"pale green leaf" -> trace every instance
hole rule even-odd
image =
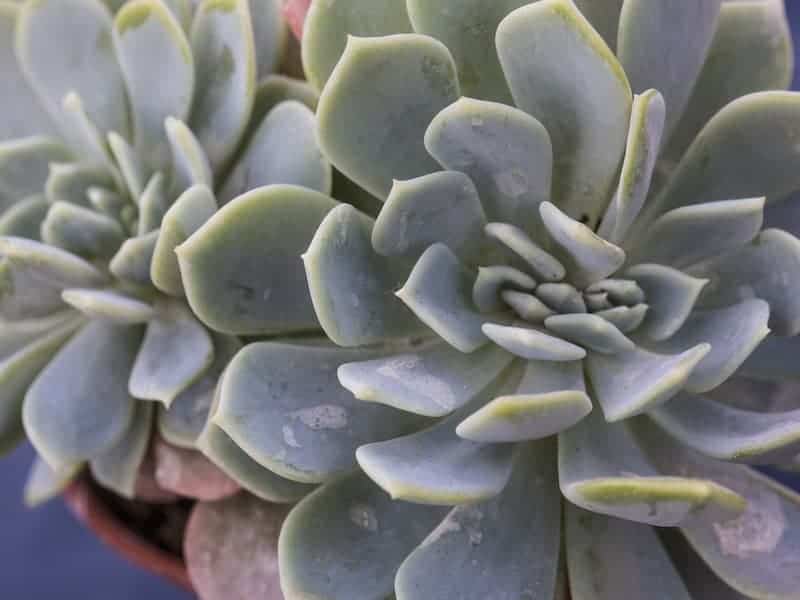
[[[377,38],[349,38],[345,52],[320,97],[318,112],[318,129],[321,146],[334,166],[366,190],[381,199],[387,198],[394,179],[410,179],[438,170],[435,161],[427,154],[424,144],[425,132],[432,120],[440,111],[458,98],[459,89],[452,57],[444,45],[432,38],[411,33]]]
[[[188,301],[198,318],[211,328],[224,333],[237,334],[257,334],[299,332],[316,330],[319,326],[312,307],[301,256],[324,217],[335,205],[335,201],[319,192],[289,185],[273,185],[250,191],[224,206],[185,242],[176,248],[182,277]]]

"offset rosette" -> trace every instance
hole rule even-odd
[[[97,481],[130,497],[155,423],[162,437],[178,447],[203,449],[240,484],[262,497],[278,501],[295,500],[309,489],[259,469],[230,466],[239,449],[231,444],[225,461],[203,433],[219,376],[241,346],[240,333],[274,334],[304,329],[306,323],[277,312],[263,293],[258,311],[247,304],[248,290],[240,287],[236,305],[205,284],[209,270],[233,288],[246,271],[260,268],[240,255],[238,269],[221,269],[225,256],[206,249],[219,235],[220,223],[234,223],[239,241],[270,247],[274,269],[296,260],[331,205],[332,171],[317,145],[314,113],[316,93],[303,82],[272,74],[282,59],[287,39],[278,0],[169,1],[32,0],[18,3],[0,2],[3,115],[0,120],[0,318],[2,397],[0,401],[0,446],[7,451],[26,433],[42,459],[34,471],[27,497],[32,503],[51,497],[87,462]],[[275,286],[274,298],[307,296],[303,280]],[[259,220],[249,222],[238,215],[257,205]]]
[[[762,349],[795,348],[800,325],[800,240],[781,228],[763,227],[764,215],[799,186],[800,95],[784,91],[791,71],[791,46],[780,2],[609,1],[403,2],[314,2],[305,25],[303,54],[310,81],[321,88],[317,134],[331,164],[384,203],[376,215],[342,204],[327,213],[303,258],[315,312],[326,335],[341,348],[299,342],[289,347],[267,342],[251,345],[233,360],[221,383],[215,422],[261,464],[292,480],[324,484],[292,510],[280,539],[281,578],[286,598],[348,599],[515,598],[560,598],[567,583],[575,600],[629,597],[702,598],[713,585],[721,597],[796,598],[800,580],[794,560],[800,527],[798,497],[744,464],[792,465],[800,449],[800,407],[795,398],[775,412],[720,392],[744,372],[750,377],[787,376],[792,359],[762,361]],[[686,539],[692,547],[692,569],[676,568],[669,556],[687,553]],[[319,394],[334,372],[348,392]],[[651,526],[676,528],[683,534],[662,539]]]

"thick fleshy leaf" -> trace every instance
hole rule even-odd
[[[523,324],[509,326],[492,323],[485,323],[482,327],[482,332],[495,343],[518,357],[530,360],[538,360],[558,362],[582,360],[586,355],[586,351],[581,347]]]
[[[0,119],[0,141],[25,137],[40,134],[55,135],[55,129],[47,114],[42,108],[37,97],[29,86],[17,61],[14,45],[14,34],[20,9],[18,3],[5,1],[0,4],[0,72],[4,73],[0,87],[0,95],[3,99],[4,105],[3,115]]]
[[[332,174],[330,165],[321,153],[315,132],[316,120],[310,109],[296,101],[286,101],[273,108],[260,124],[219,192],[219,200],[221,205],[247,191],[261,186],[273,184],[289,184],[305,187],[327,194],[332,190]]]
[[[659,217],[648,230],[644,238],[631,253],[631,260],[637,262],[650,262],[682,268],[736,249],[749,243],[761,231],[763,220],[764,198],[709,202],[675,209]]]
[[[682,529],[694,549],[719,577],[729,585],[748,597],[763,600],[795,600],[800,582],[800,572],[796,567],[796,554],[800,532],[800,496],[771,479],[746,467],[708,458],[677,443],[651,423],[644,420],[637,424],[638,439],[645,441],[652,456],[657,456],[662,468],[685,475],[708,478],[740,495],[746,502],[746,510],[737,518],[698,520],[683,524]]]
[[[636,225],[639,233],[657,217],[672,209],[690,205],[734,198],[766,197],[770,200],[777,200],[800,187],[800,172],[791,168],[797,159],[800,134],[791,127],[800,117],[800,93],[786,92],[761,92],[736,99],[722,109],[708,122],[684,155],[667,186],[646,208]]]
[[[471,402],[498,377],[505,368],[512,362],[513,356],[494,345],[489,345],[475,352],[466,354],[452,348],[446,344],[438,343],[426,347],[373,360],[342,364],[338,370],[338,381],[358,399],[367,402],[375,402],[417,414],[432,417],[444,416]]]
[[[518,224],[529,232],[537,232],[539,221],[538,204],[550,198],[553,160],[550,136],[538,121],[523,111],[504,104],[461,98],[440,112],[431,122],[425,134],[425,145],[429,153],[446,168],[466,173],[476,186],[485,212],[490,220]]]
[[[683,114],[712,43],[722,0],[705,0],[701,2],[682,0],[625,0],[620,16],[617,53],[635,93],[640,93],[648,89],[658,89],[664,98],[666,107],[666,135],[670,133]]]
[[[335,166],[364,189],[382,199],[388,197],[394,179],[411,179],[437,170],[436,163],[425,151],[424,136],[429,123],[440,111],[458,98],[459,90],[453,60],[446,47],[434,39],[422,35],[405,34],[378,38],[349,38],[342,58],[320,97],[318,112],[318,131],[322,148]]]
[[[141,466],[139,472],[135,486],[135,499],[148,503],[163,504],[167,504],[177,502],[180,498],[175,494],[161,488],[155,480],[155,461],[152,450],[152,443]]]
[[[41,240],[49,245],[61,248],[77,255],[89,258],[109,258],[115,254],[125,239],[125,233],[119,223],[113,219],[81,206],[59,201],[51,205],[45,219],[41,225]]]
[[[252,24],[257,70],[257,81],[269,75],[278,68],[282,57],[285,53],[289,33],[281,13],[283,2],[279,0],[249,0],[250,14]]]
[[[562,494],[573,503],[587,510],[628,520],[660,526],[674,526],[690,520],[722,520],[739,514],[745,508],[743,499],[717,482],[714,478],[690,478],[688,474],[668,476],[655,469],[638,445],[627,423],[605,424],[597,411],[559,435],[559,475]]]
[[[796,358],[800,349],[800,340],[797,336],[791,337],[779,337],[771,334],[765,338],[752,352],[742,365],[740,374],[762,380],[791,380],[800,378],[800,373],[796,368]]]
[[[157,172],[151,177],[138,201],[139,205],[137,233],[142,235],[158,229],[165,214],[168,208],[167,194],[165,184],[165,178],[161,172]]]
[[[704,561],[694,552],[679,530],[673,529],[661,529],[659,532],[661,540],[669,553],[674,565],[678,570],[692,598],[712,598],[716,600],[752,600],[748,597],[734,590],[717,577]]]
[[[168,408],[160,407],[157,425],[160,434],[170,444],[181,448],[194,449],[198,438],[202,432],[208,419],[218,380],[225,368],[242,346],[237,337],[218,334],[211,334],[214,345],[214,360],[210,367],[204,371],[201,377],[175,398]]]
[[[494,35],[498,25],[506,15],[515,9],[527,4],[530,0],[498,0],[491,2],[480,0],[460,1],[451,8],[434,4],[426,0],[409,0],[406,4],[411,22],[416,32],[429,35],[442,41],[453,54],[458,70],[459,79],[464,95],[511,104],[511,96],[494,50]]]
[[[153,442],[153,458],[155,462],[154,477],[158,485],[163,489],[181,496],[204,502],[215,502],[234,495],[241,490],[239,485],[201,453],[194,450],[175,447],[156,437]]]
[[[171,195],[177,195],[194,185],[203,185],[213,188],[214,174],[206,152],[195,135],[183,121],[168,116],[164,123],[164,128],[170,145],[172,158],[172,172],[170,186]]]
[[[24,198],[32,195],[41,193],[49,176],[50,164],[69,160],[70,154],[66,147],[54,139],[38,136],[0,142],[0,200],[4,209]]]
[[[561,509],[555,466],[556,444],[551,440],[519,447],[510,482],[499,496],[482,504],[456,507],[404,562],[398,572],[395,585],[398,598],[404,600],[423,600],[453,598],[461,600],[515,600],[529,598],[554,598],[559,564]]]
[[[373,250],[371,242],[374,226],[372,219],[344,203],[330,211],[317,230],[303,258],[311,297],[317,318],[328,337],[340,346],[355,346],[373,344],[387,339],[407,337],[419,332],[422,328],[420,323],[393,293],[400,286],[410,270],[405,261],[383,257]]]
[[[772,464],[789,461],[800,453],[800,410],[781,412],[759,412],[732,407],[706,397],[687,394],[681,394],[666,405],[654,409],[649,415],[672,436],[684,444],[709,456],[722,460],[758,464]]]
[[[147,322],[157,315],[151,304],[121,292],[111,289],[68,288],[62,292],[63,301],[93,319],[98,319],[124,325],[133,325]]]
[[[625,306],[620,306],[613,308],[599,311],[594,314],[607,320],[618,328],[621,332],[626,333],[635,331],[641,324],[646,317],[647,312],[649,308],[648,304],[639,303],[631,307]]]
[[[648,338],[655,341],[661,341],[671,337],[682,327],[693,310],[703,288],[709,283],[709,279],[699,279],[662,264],[639,264],[625,271],[625,275],[635,281],[643,291],[648,302],[649,308],[647,315],[639,330]],[[696,240],[704,238],[692,238]]]
[[[49,315],[64,308],[60,287],[38,276],[36,272],[28,266],[16,264],[7,258],[1,258],[0,263],[0,318],[9,321],[16,321],[22,319],[34,319]]]
[[[186,190],[167,211],[162,220],[149,269],[149,275],[157,289],[174,296],[183,296],[184,290],[178,259],[174,251],[214,215],[217,210],[217,205],[213,193],[204,185],[196,185]]]
[[[282,102],[289,100],[294,100],[303,104],[313,111],[317,109],[318,93],[316,89],[305,80],[296,79],[280,74],[272,74],[260,81],[256,93],[255,101],[248,130],[254,131],[272,109]]]
[[[536,296],[557,313],[566,314],[581,313],[585,313],[587,309],[582,293],[577,290],[572,284],[563,283],[545,283],[538,286],[536,290]]]
[[[188,116],[193,97],[195,73],[191,47],[178,20],[162,2],[157,0],[136,0],[125,4],[115,17],[113,35],[114,49],[124,77],[131,110],[132,126],[137,154],[145,165],[152,171],[163,169],[164,165],[169,164],[170,152],[164,128],[164,120],[169,117],[185,120]]]
[[[712,348],[706,343],[701,343],[679,354],[671,355],[656,354],[640,348],[622,354],[608,355],[590,352],[586,359],[586,368],[596,400],[600,403],[607,422],[616,422],[646,411],[670,399],[684,387],[692,372]]]
[[[19,335],[18,339],[23,345],[12,350],[13,346],[9,345],[10,352],[0,363],[0,456],[13,448],[24,438],[22,419],[23,402],[27,389],[62,346],[82,323],[80,319],[71,318],[65,322],[58,322],[51,318],[36,324],[30,323],[29,334],[37,335],[29,340],[27,335]],[[38,324],[50,324],[49,330],[33,333]],[[24,334],[18,324],[9,326],[17,329],[18,334]]]
[[[27,391],[23,408],[23,421],[28,437],[44,460],[54,469],[63,465],[93,458],[110,449],[121,440],[133,419],[135,402],[128,394],[126,379],[141,337],[141,330],[136,327],[121,327],[97,321],[87,325],[68,342],[42,371]]]
[[[113,179],[107,170],[103,167],[88,163],[54,163],[50,165],[50,170],[45,187],[45,195],[50,203],[64,202],[86,207],[91,207],[91,202],[89,196],[89,190],[97,187],[110,188],[114,185]]]
[[[481,329],[485,319],[472,302],[472,283],[474,276],[459,260],[457,256],[444,244],[438,243],[429,247],[417,262],[403,287],[397,292],[397,296],[411,309],[418,318],[456,349],[468,353],[476,350],[488,341]]]
[[[584,224],[569,217],[550,202],[543,202],[539,208],[543,223],[550,238],[554,242],[569,265],[570,281],[575,285],[581,287],[602,280],[616,272],[624,264],[626,257],[625,252],[619,247],[604,240]]]
[[[335,201],[315,191],[287,185],[274,185],[253,190],[228,203],[176,250],[188,301],[197,316],[208,326],[221,332],[233,334],[258,334],[315,330],[318,326],[309,297],[301,256],[325,215],[335,206]]]
[[[738,97],[765,90],[787,89],[791,81],[793,57],[791,36],[783,2],[779,0],[768,0],[752,2],[722,2],[715,35],[702,70],[695,84],[693,92],[683,117],[674,132],[667,150],[667,156],[680,156],[689,146],[697,134],[716,112]]]
[[[600,294],[606,296],[608,300],[614,304],[621,306],[629,306],[643,303],[646,299],[645,293],[636,282],[628,278],[609,278],[597,282],[585,288],[585,294],[590,295]]]
[[[614,354],[628,352],[635,348],[635,344],[610,322],[596,315],[583,313],[584,314],[563,314],[550,316],[543,321],[546,329],[591,351],[606,354]]]
[[[205,369],[210,366],[214,356],[214,347],[209,333],[182,304],[174,302],[164,302],[156,305],[156,311],[153,318],[149,320],[146,332],[131,373],[128,387],[132,396],[141,399],[158,401],[169,407],[174,399],[200,377]]]
[[[538,362],[533,360],[526,363],[523,378],[512,395],[499,396],[472,414],[459,424],[456,431],[460,437],[478,442],[498,443],[540,439],[552,435],[570,427],[591,412],[592,404],[586,393],[580,364],[576,362],[565,363]]]
[[[312,598],[322,600],[383,600],[392,593],[396,569],[446,514],[446,509],[394,501],[362,474],[356,473],[325,485],[299,503],[288,516],[281,531],[278,550],[282,588],[286,598]]]
[[[234,151],[248,123],[255,96],[257,69],[253,29],[248,0],[204,0],[198,7],[192,24],[191,43],[197,77],[195,87],[196,91],[190,121],[191,128],[204,149],[214,172],[221,170]]]
[[[748,299],[723,308],[695,311],[687,320],[683,327],[669,339],[649,347],[657,352],[670,353],[682,352],[698,344],[707,343],[711,344],[711,350],[693,369],[686,382],[686,389],[693,392],[704,392],[712,389],[720,384],[733,374],[759,345],[769,332],[767,325],[770,313],[768,304],[760,299]]]
[[[61,122],[65,128],[69,128],[74,147],[80,147],[81,160],[101,166],[110,174],[117,186],[121,188],[123,183],[122,176],[113,161],[112,155],[107,147],[105,142],[106,138],[92,121],[86,111],[82,98],[72,90],[64,98],[61,103],[63,114]]]
[[[486,219],[477,189],[468,176],[456,171],[442,171],[407,181],[395,181],[388,197],[376,221],[372,234],[372,244],[376,252],[385,256],[399,256],[409,259],[417,259],[427,247],[437,242],[445,244],[464,261],[473,263],[480,251]]]
[[[547,318],[556,314],[551,308],[534,295],[510,289],[505,289],[500,294],[502,299],[514,312],[517,315],[525,321],[536,324],[543,324]]]
[[[756,296],[768,302],[770,311],[769,327],[776,335],[791,336],[800,333],[800,241],[792,235],[779,229],[766,229],[757,235],[752,243],[729,253],[706,261],[692,270],[692,275],[711,278],[711,282],[705,289],[700,301],[706,306],[726,306],[742,299]]]
[[[24,502],[30,508],[35,508],[61,495],[79,474],[83,467],[83,463],[78,462],[64,467],[56,472],[50,468],[44,460],[37,456],[32,465],[24,489]]]
[[[542,0],[516,10],[505,18],[497,30],[496,42],[499,56],[516,105],[539,120],[551,135],[555,165],[553,185],[553,202],[568,215],[594,228],[603,214],[623,155],[630,117],[632,96],[624,71],[601,37],[570,0]],[[584,75],[576,78],[576,71]]]
[[[463,439],[456,434],[456,427],[471,411],[474,405],[468,405],[428,429],[406,436],[362,446],[355,453],[362,469],[395,500],[425,504],[448,505],[468,504],[486,500],[499,494],[508,482],[512,467],[514,448],[513,444],[484,444]],[[479,405],[498,393],[502,394],[511,391],[519,378],[518,369],[513,369],[484,391],[475,402]]]
[[[206,600],[283,600],[278,574],[277,543],[281,525],[287,513],[286,507],[271,505],[246,494],[241,494],[218,502],[196,504],[187,523],[183,549],[189,576],[198,596]]]
[[[92,122],[103,132],[114,131],[127,136],[128,117],[125,84],[114,54],[112,42],[112,16],[106,7],[97,0],[43,0],[25,3],[20,12],[16,32],[16,54],[27,79],[55,121],[61,125],[62,99],[70,92],[76,92],[83,100],[86,112]],[[55,40],[70,40],[70,52],[62,52],[53,46]]]
[[[318,90],[322,89],[345,51],[349,36],[381,36],[399,33],[408,33],[413,30],[406,11],[406,2],[394,0],[350,0],[346,2],[313,2],[305,19],[302,38],[302,54],[304,70],[309,81]]]
[[[281,477],[257,463],[231,440],[223,430],[209,421],[197,441],[197,447],[215,464],[249,493],[268,502],[284,504],[296,502],[313,490],[313,486],[289,480]]]
[[[63,288],[74,285],[81,286],[96,286],[105,282],[105,276],[91,264],[63,250],[27,239],[12,237],[1,237],[0,242],[0,282],[0,312],[5,318],[13,320],[24,318],[43,316],[63,307],[61,292]]]
[[[3,321],[0,330],[0,359],[5,360],[21,349],[69,321],[75,319],[76,314],[68,309],[46,317],[26,320]]]
[[[554,282],[562,280],[566,274],[566,269],[558,260],[534,242],[526,232],[515,225],[507,223],[489,223],[485,228],[486,234],[497,241],[510,250],[515,255],[523,260],[537,278],[546,282]]]
[[[797,382],[788,380],[761,380],[749,377],[738,371],[735,375],[713,390],[704,395],[727,406],[753,412],[762,413],[787,412],[800,408],[800,397]]]
[[[373,350],[343,350],[330,345],[291,345],[282,343],[266,342],[250,344],[232,360],[220,384],[220,402],[212,418],[235,442],[257,462],[284,477],[304,483],[320,483],[352,470],[356,465],[354,451],[362,444],[388,439],[414,429],[421,421],[418,416],[399,412],[378,404],[364,404],[359,402],[345,389],[338,385],[336,370],[342,363],[372,358],[378,353]]]
[[[50,206],[42,195],[34,195],[18,201],[3,212],[0,218],[0,236],[9,236],[25,238],[41,242],[40,227],[46,216]]]
[[[109,263],[109,269],[115,277],[138,285],[149,286],[153,284],[150,275],[151,265],[160,231],[156,230],[144,235],[127,239]]]
[[[689,593],[654,530],[646,525],[596,514],[568,505],[565,530],[571,593],[573,600],[615,600],[623,597],[639,599],[651,597],[654,593],[662,600],[691,600]]]
[[[639,95],[634,96],[624,160],[617,189],[598,229],[599,236],[615,244],[622,244],[626,237],[628,230],[635,220],[647,199],[662,139],[665,120],[665,106],[663,97],[657,90],[649,90]]]
[[[153,409],[152,405],[147,402],[136,402],[135,407],[135,413],[128,429],[120,440],[111,448],[91,460],[89,464],[94,480],[117,494],[130,499],[134,499],[136,480],[147,451],[150,439]]]
[[[128,198],[117,192],[98,186],[92,186],[86,191],[89,201],[89,206],[96,211],[104,215],[123,221],[123,212],[129,212],[131,204],[128,202]]]
[[[147,182],[146,178],[146,174],[140,161],[133,148],[126,139],[117,133],[112,131],[107,136],[109,148],[120,171],[126,189],[129,193],[132,201],[137,202],[142,193]]]

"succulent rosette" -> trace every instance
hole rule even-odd
[[[278,477],[245,461],[236,447],[206,424],[218,376],[242,344],[239,334],[268,335],[294,330],[298,325],[280,314],[243,329],[248,310],[242,302],[222,305],[214,301],[204,278],[220,256],[207,251],[208,239],[218,239],[220,223],[235,222],[243,206],[259,205],[261,221],[236,226],[237,239],[270,240],[271,230],[300,228],[289,204],[332,204],[321,192],[331,193],[332,171],[317,145],[313,109],[317,95],[306,83],[273,74],[282,60],[288,39],[278,0],[133,1],[104,3],[97,0],[34,0],[18,3],[0,2],[3,115],[0,119],[0,301],[2,362],[0,366],[0,445],[7,451],[26,434],[42,458],[35,466],[26,495],[32,504],[54,495],[87,463],[97,481],[125,496],[131,496],[154,426],[172,446],[202,450],[239,484],[263,498],[283,502],[297,499],[310,488]],[[295,258],[302,246],[283,254],[280,240],[270,245],[274,267]],[[312,233],[316,225],[311,207],[304,221]],[[295,294],[291,281],[273,295]],[[217,276],[232,282],[236,276],[219,272]],[[239,489],[225,480],[224,489]]]
[[[289,480],[323,485],[293,508],[282,531],[279,550],[283,592],[289,600],[445,599],[550,599],[599,600],[624,597],[794,599],[799,597],[800,498],[747,465],[791,466],[800,451],[800,405],[795,397],[776,403],[758,402],[744,386],[748,378],[776,381],[793,377],[800,320],[800,240],[786,230],[762,226],[766,214],[800,186],[800,95],[784,91],[790,79],[792,50],[782,3],[655,0],[446,1],[316,0],[304,25],[303,59],[309,81],[319,88],[318,133],[323,152],[335,167],[384,204],[375,215],[342,203],[326,214],[303,258],[318,323],[337,347],[309,340],[253,343],[236,355],[221,381],[213,420],[255,461]]]

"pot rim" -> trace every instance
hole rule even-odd
[[[80,477],[67,488],[62,495],[63,500],[75,518],[89,530],[102,542],[135,566],[171,582],[179,587],[194,592],[185,563],[179,558],[159,548],[138,534],[115,515],[95,491],[86,477]]]

